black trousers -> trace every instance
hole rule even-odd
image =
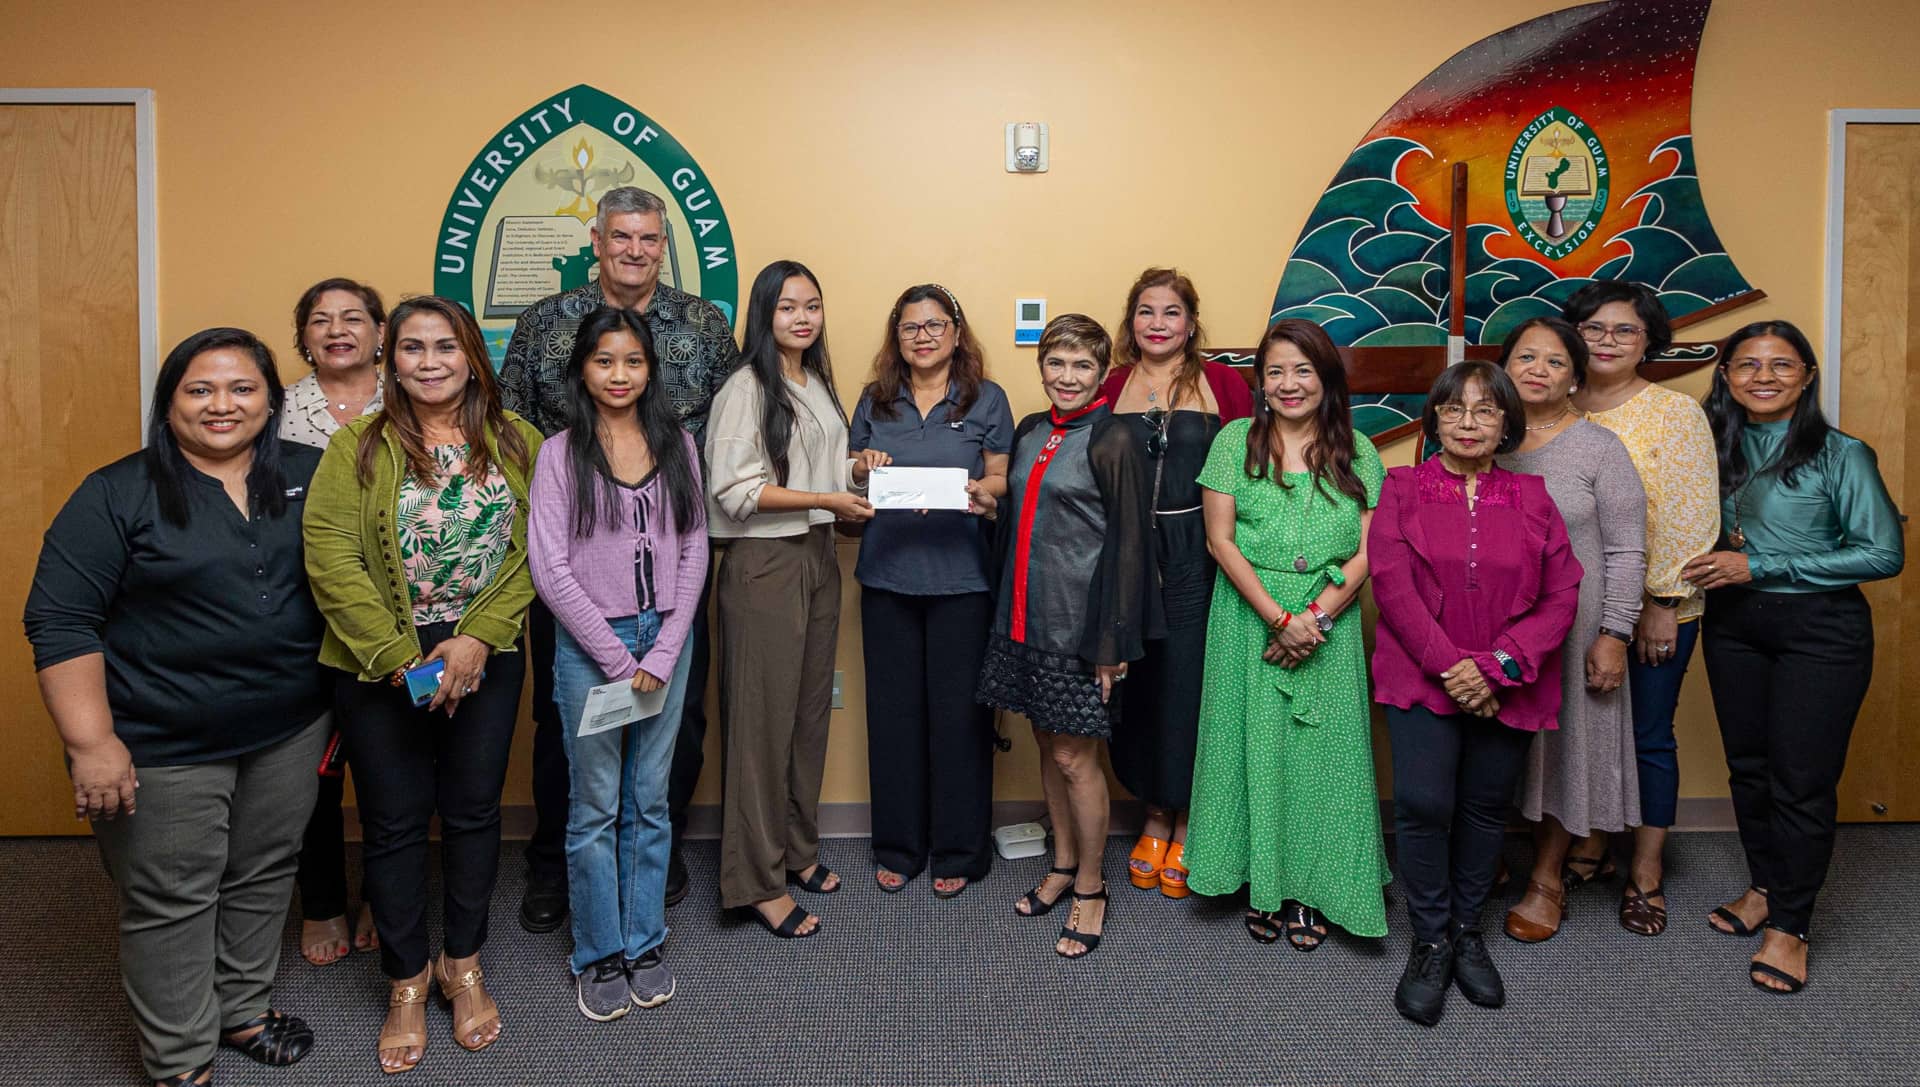
[[[428,963],[426,908],[429,827],[436,813],[440,820],[445,954],[457,958],[476,954],[486,941],[488,912],[498,868],[501,800],[526,666],[524,653],[493,653],[477,691],[463,699],[455,715],[413,707],[404,689],[343,674],[337,680],[335,703],[341,727],[351,750],[364,839],[365,890],[381,942],[382,969],[392,979],[415,977]],[[452,622],[419,627],[421,645],[426,652],[453,634]]]
[[[345,865],[343,811],[344,775],[319,776],[317,801],[304,833],[297,873],[303,920],[322,921],[343,916],[346,912],[348,892]]]
[[[1506,816],[1535,734],[1464,713],[1441,716],[1421,706],[1408,709],[1386,706],[1392,747],[1393,797],[1396,859],[1416,941],[1435,944],[1450,938],[1453,928],[1476,928],[1493,881],[1506,828]]]
[[[531,879],[562,882],[566,877],[565,836],[570,797],[570,778],[567,756],[560,732],[560,714],[553,697],[554,616],[537,598],[530,609],[527,654],[533,670],[533,717],[535,722],[532,774],[536,824],[524,853]],[[707,723],[704,707],[710,657],[708,610],[711,576],[700,596],[686,651],[691,654],[682,718],[669,777],[669,812],[676,849],[684,833],[687,811],[702,771]]]
[[[1711,591],[1703,623],[1704,657],[1728,764],[1731,795],[1753,885],[1767,890],[1770,927],[1805,936],[1832,854],[1837,818],[1837,785],[1844,769],[1850,735],[1871,679],[1874,634],[1869,605],[1857,587],[1809,594],[1769,592],[1740,587]]]
[[[864,587],[861,591],[873,849],[876,863],[910,878],[930,865],[934,878],[984,878],[990,867],[989,829],[992,788],[992,711],[973,700],[994,604],[989,593],[917,597]]]

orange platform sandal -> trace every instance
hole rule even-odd
[[[1176,842],[1171,844],[1159,876],[1159,884],[1162,895],[1175,899],[1187,897],[1191,892],[1187,885],[1188,870],[1184,864],[1184,843]]]
[[[1130,880],[1136,888],[1150,890],[1160,885],[1163,864],[1171,843],[1165,839],[1142,834],[1138,839],[1130,855],[1128,864]]]

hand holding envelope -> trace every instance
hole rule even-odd
[[[968,490],[969,472],[962,468],[940,468],[885,466],[872,469],[868,487],[869,499],[876,510],[944,510],[965,511],[969,509]]]

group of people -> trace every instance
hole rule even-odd
[[[1499,362],[1453,365],[1432,386],[1420,423],[1434,456],[1391,472],[1353,424],[1340,352],[1314,323],[1276,320],[1257,347],[1255,383],[1203,357],[1198,292],[1178,271],[1150,268],[1133,284],[1116,335],[1080,313],[1049,321],[1036,354],[1048,408],[1016,423],[957,296],[937,283],[909,287],[888,311],[869,380],[850,414],[835,391],[820,282],[803,264],[779,260],[755,277],[738,346],[718,308],[660,281],[667,209],[655,194],[624,187],[603,197],[591,233],[599,277],[522,313],[497,376],[475,319],[455,301],[423,295],[386,310],[376,290],[346,278],[317,282],[295,305],[295,348],[314,372],[284,389],[266,343],[234,327],[197,332],[169,353],[157,377],[145,448],[90,474],[48,529],[25,615],[44,697],[120,899],[121,963],[147,1073],[156,1084],[205,1084],[218,1046],[284,1065],[311,1050],[312,1028],[271,1006],[280,932],[297,872],[304,955],[318,966],[375,947],[390,983],[377,1060],[387,1073],[414,1068],[428,1046],[423,1005],[437,986],[463,1048],[484,1049],[503,1029],[480,963],[500,852],[500,803],[523,682],[533,679],[535,815],[521,925],[538,932],[571,920],[576,1006],[598,1022],[671,999],[664,911],[687,893],[679,840],[700,766],[709,657],[716,658],[725,755],[719,902],[782,938],[813,936],[823,919],[792,896],[832,894],[842,878],[819,862],[817,825],[841,595],[834,533],[858,531],[876,885],[896,894],[925,872],[936,897],[958,896],[988,873],[994,709],[1031,720],[1054,841],[1050,872],[1013,907],[1028,918],[1069,906],[1053,947],[1069,959],[1093,953],[1106,932],[1108,796],[1101,749],[1148,816],[1127,863],[1130,883],[1171,896],[1246,894],[1248,935],[1311,952],[1336,926],[1363,938],[1387,933],[1385,884],[1398,873],[1414,937],[1394,1005],[1412,1021],[1435,1023],[1451,986],[1484,1006],[1505,1000],[1480,924],[1512,805],[1535,823],[1536,860],[1504,930],[1529,943],[1558,931],[1570,887],[1614,874],[1610,836],[1630,837],[1619,923],[1649,937],[1667,926],[1660,857],[1677,799],[1673,709],[1695,643],[1703,643],[1752,885],[1710,916],[1720,932],[1761,937],[1752,982],[1787,992],[1806,983],[1808,923],[1833,845],[1836,783],[1871,670],[1871,621],[1857,583],[1896,574],[1904,562],[1899,519],[1868,448],[1822,420],[1814,352],[1794,325],[1763,321],[1727,339],[1704,408],[1637,374],[1672,338],[1657,298],[1641,285],[1598,281],[1507,337]],[[876,510],[865,495],[873,471],[894,465],[965,470],[968,510]],[[1391,733],[1396,865],[1390,870],[1376,803],[1368,702],[1382,703]],[[340,802],[350,766],[365,840],[362,910],[349,911]],[[443,934],[437,956],[427,941],[428,836],[439,817]],[[1369,667],[1357,602],[1369,579],[1380,616]],[[599,728],[588,703],[634,720]]]

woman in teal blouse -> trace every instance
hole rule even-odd
[[[1769,991],[1796,992],[1806,984],[1808,923],[1832,853],[1837,811],[1836,788],[1844,767],[1849,736],[1872,677],[1873,630],[1870,610],[1858,584],[1899,574],[1904,558],[1900,519],[1868,445],[1829,426],[1818,407],[1819,370],[1812,347],[1794,324],[1776,321],[1750,324],[1727,339],[1706,405],[1719,456],[1723,532],[1719,549],[1689,561],[1682,576],[1710,593],[1703,633],[1705,661],[1729,766],[1731,792],[1752,884],[1738,899],[1713,910],[1708,922],[1721,933],[1743,937],[1766,930],[1749,967],[1752,983]]]

